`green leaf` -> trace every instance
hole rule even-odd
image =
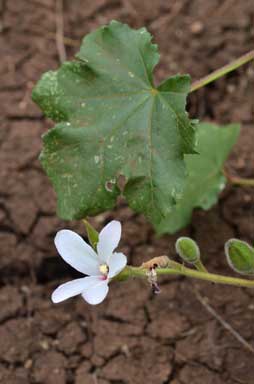
[[[250,274],[254,274],[254,249],[247,243],[243,241],[236,239],[231,239],[226,242],[225,247],[225,251],[228,263],[233,270],[239,273],[248,275]]]
[[[197,135],[198,142],[197,149],[199,155],[185,155],[188,173],[188,177],[182,198],[167,216],[167,218],[162,220],[156,227],[158,233],[174,233],[178,230],[185,227],[191,221],[192,212],[194,208],[202,208],[207,210],[217,202],[218,196],[221,191],[224,187],[226,181],[222,171],[223,165],[232,147],[235,143],[239,134],[240,127],[237,123],[220,127],[216,125],[207,123],[198,124]]]
[[[86,230],[89,242],[94,249],[96,250],[99,239],[99,234],[91,224],[85,219],[83,219],[83,222],[86,228]]]
[[[192,239],[188,237],[180,237],[176,242],[176,251],[179,256],[186,262],[192,264],[196,264],[200,259],[200,251],[198,246],[196,242]]]
[[[152,72],[159,59],[156,45],[151,44],[151,36],[145,29],[133,30],[126,25],[114,21],[86,36],[77,55],[77,61],[64,63],[59,70],[46,73],[38,83],[33,92],[33,99],[42,109],[47,116],[59,123],[44,135],[44,147],[40,158],[43,166],[51,180],[58,195],[58,214],[65,219],[78,219],[110,209],[114,206],[120,191],[118,187],[118,179],[120,175],[125,177],[126,182],[123,194],[133,209],[144,214],[156,224],[168,213],[183,189],[186,172],[184,161],[184,153],[195,153],[195,123],[189,119],[185,110],[186,98],[190,88],[190,77],[177,75],[168,79],[157,88],[153,85]]]

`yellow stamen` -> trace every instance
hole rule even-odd
[[[102,275],[107,275],[109,270],[109,268],[107,264],[101,264],[99,268],[100,271]]]

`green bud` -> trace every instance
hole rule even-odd
[[[254,249],[247,243],[238,239],[229,239],[225,244],[225,252],[227,259],[228,263],[233,270],[239,273],[248,275],[250,274],[254,274]]]
[[[198,246],[196,242],[192,239],[188,237],[180,237],[176,242],[176,246],[175,244],[177,254],[182,258],[185,262],[193,264],[197,263],[200,259],[200,251]]]
[[[83,219],[83,222],[85,225],[88,238],[89,241],[92,247],[96,250],[97,245],[99,237],[99,235],[98,233],[86,219]]]

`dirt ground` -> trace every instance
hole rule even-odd
[[[189,384],[254,384],[253,354],[221,325],[198,300],[196,290],[204,297],[208,298],[210,306],[248,342],[254,346],[254,291],[239,288],[223,287],[176,278],[165,278],[161,283],[162,293],[154,298],[145,282],[113,283],[106,302],[93,308],[79,298],[57,305],[51,304],[50,293],[60,283],[78,275],[57,256],[53,243],[54,234],[62,227],[72,228],[84,235],[84,228],[78,223],[63,222],[55,216],[56,197],[37,159],[41,146],[41,135],[52,123],[46,120],[30,98],[32,87],[44,71],[58,67],[59,59],[55,38],[56,9],[54,0],[1,0],[0,5],[0,108],[1,112],[0,151],[0,383],[7,384]],[[161,62],[156,71],[157,81],[168,75],[187,72],[197,79],[253,48],[254,34],[254,0],[177,0],[173,1],[109,0],[74,0],[64,2],[64,29],[67,57],[72,58],[83,35],[112,19],[128,22],[133,27],[146,26],[154,35],[161,51]],[[221,123],[239,121],[242,125],[241,135],[227,166],[232,174],[254,178],[254,142],[253,105],[254,65],[247,65],[216,83],[189,96],[189,109],[192,116]],[[254,190],[227,187],[217,206],[208,212],[195,211],[191,226],[180,232],[194,237],[199,243],[211,272],[229,273],[223,254],[223,244],[229,237],[239,237],[253,243],[254,237]],[[174,256],[174,242],[179,234],[157,238],[149,224],[122,204],[114,211],[99,216],[93,221],[98,230],[113,217],[123,222],[123,236],[120,248],[136,266],[150,257],[165,253]]]

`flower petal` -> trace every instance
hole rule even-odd
[[[74,268],[80,272],[89,275],[99,275],[99,262],[97,254],[78,234],[70,230],[62,230],[57,233],[55,240],[55,245],[59,253],[64,260]]]
[[[109,271],[108,278],[111,278],[117,275],[120,271],[124,269],[127,263],[127,259],[125,255],[122,253],[113,253],[110,259],[109,264]]]
[[[112,221],[103,228],[99,235],[99,241],[97,245],[97,251],[99,256],[104,262],[108,263],[111,256],[113,252],[118,245],[121,237],[121,223],[118,221],[113,220],[115,221]]]
[[[74,280],[70,281],[59,286],[53,293],[51,297],[51,298],[54,303],[58,303],[63,301],[69,298],[77,295],[82,293],[87,286],[88,282],[87,281],[87,277],[83,278],[81,278]]]
[[[89,287],[83,292],[82,291],[82,296],[89,304],[94,305],[101,303],[105,298],[106,297],[109,290],[108,283],[108,279],[102,280],[101,278],[97,277],[89,277],[88,279],[92,280],[93,278],[93,281]]]

